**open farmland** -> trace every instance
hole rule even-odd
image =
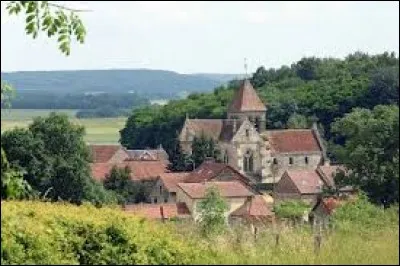
[[[119,139],[119,130],[122,129],[127,118],[126,117],[110,118],[97,118],[79,119],[75,118],[76,110],[60,110],[38,109],[9,109],[1,111],[1,132],[17,127],[27,127],[32,122],[35,117],[42,116],[46,116],[51,112],[58,112],[67,114],[74,123],[84,126],[86,130],[86,135],[85,140],[89,143],[117,143]]]

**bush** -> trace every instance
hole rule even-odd
[[[1,239],[1,264],[8,264],[155,264],[184,264],[192,262],[201,256],[198,248],[190,241],[183,242],[183,238],[171,232],[159,224],[130,216],[117,209],[109,207],[98,209],[88,204],[83,205],[79,207],[63,203],[11,202],[2,202],[1,226],[2,230]]]

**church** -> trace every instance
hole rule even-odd
[[[268,184],[272,185],[278,182],[285,171],[290,170],[314,170],[320,165],[324,164],[324,149],[322,140],[315,125],[310,129],[296,129],[270,130],[266,128],[267,105],[261,101],[249,80],[245,79],[235,93],[232,101],[228,108],[226,119],[193,119],[187,117],[178,138],[182,149],[186,153],[191,154],[191,146],[194,138],[203,135],[216,141],[223,157],[223,162],[228,164],[247,177],[256,185]]]

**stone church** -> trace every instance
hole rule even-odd
[[[224,162],[230,165],[246,176],[255,184],[272,184],[278,182],[285,170],[304,169],[316,169],[318,165],[323,164],[324,157],[324,148],[316,126],[311,129],[298,129],[270,130],[266,128],[266,115],[267,109],[266,104],[261,101],[249,80],[245,79],[235,94],[228,110],[226,119],[195,119],[187,118],[179,135],[179,140],[183,151],[191,154],[191,145],[195,136],[200,137],[202,134],[213,139],[218,143]]]

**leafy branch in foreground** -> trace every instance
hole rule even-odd
[[[70,54],[71,37],[75,37],[78,42],[83,43],[86,35],[86,30],[81,20],[75,12],[82,12],[88,10],[79,10],[73,9],[45,1],[10,1],[7,5],[6,9],[7,9],[10,15],[18,15],[22,12],[25,12],[25,23],[26,21],[25,30],[27,35],[31,35],[34,39],[37,37],[40,31],[47,33],[48,37],[54,36],[58,37],[57,41],[59,45],[59,49],[66,55]]]

